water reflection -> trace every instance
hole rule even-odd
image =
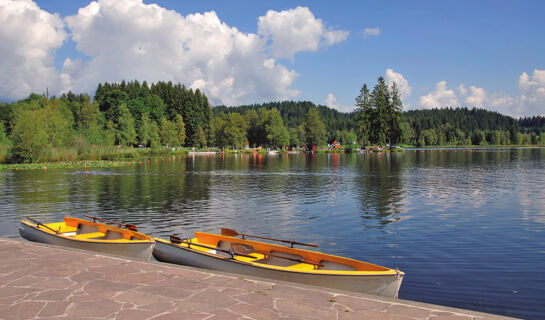
[[[403,298],[530,318],[545,314],[545,308],[536,297],[545,297],[545,280],[534,276],[535,266],[545,265],[543,250],[545,229],[545,149],[462,150],[419,150],[388,154],[257,155],[251,154],[204,157],[153,159],[122,168],[83,170],[63,170],[0,172],[0,235],[16,237],[18,220],[28,215],[44,221],[56,221],[67,215],[89,214],[138,225],[141,230],[152,235],[165,237],[173,233],[186,236],[197,230],[215,232],[224,227],[272,237],[291,238],[320,244],[322,251],[402,269],[408,274],[399,294]]]

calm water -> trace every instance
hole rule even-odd
[[[317,243],[322,251],[401,269],[406,273],[400,293],[401,298],[531,319],[543,318],[545,314],[545,277],[541,268],[545,267],[545,149],[494,150],[415,150],[392,154],[295,155],[200,157],[153,161],[117,169],[67,170],[0,172],[0,236],[17,237],[17,221],[28,215],[47,222],[59,220],[65,215],[91,214],[138,225],[142,231],[155,236],[188,235],[197,230],[219,233],[219,227],[230,227],[240,231]]]

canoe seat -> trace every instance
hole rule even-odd
[[[291,260],[279,258],[279,257],[268,256],[268,257],[269,258],[252,261],[255,263],[267,264],[277,266],[286,267],[298,264],[297,262]],[[302,256],[274,250],[271,250],[270,253],[275,255],[289,258],[294,259],[298,259],[303,260]]]
[[[98,227],[79,223],[77,229],[76,234],[94,233],[99,231]]]
[[[330,270],[349,271],[354,271],[356,270],[353,266],[334,262],[326,260],[322,260],[321,259],[320,264],[324,266],[318,266],[318,270]]]
[[[111,230],[107,230],[107,231],[104,237],[104,240],[112,240],[123,239],[124,237],[122,233]]]

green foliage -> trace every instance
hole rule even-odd
[[[6,145],[10,144],[10,142],[6,135],[4,126],[4,122],[0,120],[0,145]]]
[[[152,122],[150,118],[148,113],[146,113],[142,115],[141,123],[138,129],[138,134],[140,146],[141,145],[145,147],[149,146],[151,142],[152,132]]]
[[[183,119],[183,117],[179,114],[177,114],[175,118],[176,129],[178,137],[178,140],[180,144],[184,144],[184,143],[186,139],[186,134],[185,125]],[[205,135],[204,134],[203,128],[199,126],[198,129],[199,129],[203,132],[201,134]]]
[[[304,144],[302,137],[302,129],[299,129],[302,127],[298,127],[296,128],[290,128],[289,131],[289,136],[290,140],[289,145],[292,146],[299,146]]]
[[[108,120],[106,124],[106,126],[104,136],[104,145],[108,146],[115,145],[116,139],[116,127],[113,121],[112,120]]]
[[[356,105],[359,107],[356,115],[356,125],[363,144],[371,143],[372,144],[382,145],[388,143],[392,145],[402,141],[403,116],[402,111],[402,105],[398,90],[395,82],[389,89],[383,77],[378,77],[378,82],[371,93],[365,83],[360,90],[360,94],[356,99]]]
[[[267,138],[270,145],[276,147],[282,147],[290,143],[289,139],[290,137],[288,131],[284,125],[281,117],[277,110],[274,107],[269,113],[267,124],[265,126],[265,130],[267,134]]]
[[[266,112],[276,108],[281,116],[284,124],[288,128],[296,128],[302,124],[309,109],[317,109],[320,115],[320,119],[325,123],[328,141],[333,141],[335,133],[339,130],[350,130],[353,126],[354,119],[352,113],[343,113],[333,109],[307,101],[283,101],[281,102],[274,102],[259,104],[238,106],[236,107],[216,106],[212,110],[215,116],[221,113],[229,113],[234,112],[247,115],[250,110],[257,111],[260,124],[254,122],[258,128],[264,129],[264,123],[267,121],[266,116]],[[251,145],[266,145],[268,142],[263,130],[254,131],[251,127],[248,132],[248,139]]]
[[[194,146],[201,148],[206,146],[207,144],[206,134],[205,133],[202,127],[199,126],[194,136],[193,145]]]
[[[247,125],[244,117],[237,113],[232,113],[228,114],[222,113],[215,118],[213,126],[214,130],[215,141],[216,145],[220,147],[231,146],[239,146],[244,145],[247,139],[246,136]]]
[[[117,133],[117,140],[119,145],[123,145],[130,146],[136,143],[136,137],[137,137],[134,125],[134,119],[126,106],[123,103],[119,108],[118,128]]]
[[[305,139],[305,143],[311,145],[317,145],[317,146],[325,144],[326,135],[326,131],[324,123],[320,119],[318,111],[315,109],[309,109],[305,118],[303,125]]]
[[[12,126],[12,137],[13,147],[12,151],[13,157],[16,162],[32,162],[36,160],[40,152],[48,144],[48,133],[43,125],[44,119],[44,113],[40,110],[29,110],[19,109],[15,111]]]
[[[177,130],[176,124],[174,122],[170,121],[165,118],[164,117],[161,121],[161,128],[160,132],[161,142],[164,145],[168,147],[175,146],[180,144],[179,136]]]

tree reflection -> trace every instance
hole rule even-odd
[[[366,229],[382,229],[388,226],[391,222],[396,222],[400,220],[399,214],[403,212],[403,206],[402,202],[404,198],[403,183],[403,179],[402,175],[403,171],[403,155],[399,153],[372,153],[357,158],[356,164],[361,174],[357,180],[358,192],[357,192],[361,205],[361,211],[360,215],[363,220],[362,223]]]

